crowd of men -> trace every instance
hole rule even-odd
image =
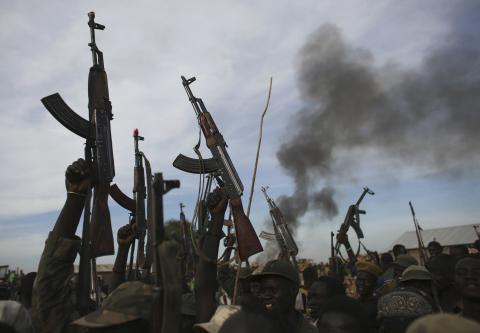
[[[376,256],[371,256],[349,263],[349,268],[338,275],[332,268],[320,275],[316,266],[307,267],[301,272],[290,262],[281,258],[269,261],[255,270],[249,265],[240,266],[228,261],[221,264],[217,262],[220,241],[226,235],[222,232],[228,201],[222,189],[217,188],[208,197],[207,201],[211,219],[209,228],[199,241],[201,255],[197,255],[194,275],[189,278],[182,277],[181,322],[178,333],[197,332],[264,332],[287,333],[330,332],[359,333],[382,332],[387,333],[480,332],[480,242],[467,246],[454,247],[449,254],[443,253],[442,245],[434,241],[428,244],[429,259],[423,266],[400,244],[394,246],[391,252]],[[73,265],[79,251],[81,240],[75,235],[91,182],[85,161],[80,159],[68,167],[66,173],[67,198],[55,224],[47,238],[36,273],[29,273],[21,278],[17,300],[0,300],[0,332],[153,332],[152,318],[160,317],[152,303],[154,288],[149,274],[128,281],[127,273],[129,250],[135,239],[135,225],[130,224],[119,228],[117,235],[118,247],[107,297],[97,309],[92,298],[91,313],[81,316],[76,303],[76,282]],[[167,311],[169,304],[162,304],[159,311]],[[175,246],[175,237],[171,237],[172,248],[181,248]],[[355,281],[350,287],[347,281]]]

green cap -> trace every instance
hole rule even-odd
[[[418,262],[413,256],[405,254],[400,254],[396,259],[393,264],[406,268],[413,265],[418,265]]]
[[[401,279],[402,282],[412,280],[432,280],[432,276],[430,272],[423,266],[415,265],[411,265],[404,270],[402,274]]]
[[[295,267],[288,262],[284,260],[274,260],[267,262],[261,271],[257,273],[252,274],[251,277],[253,279],[258,279],[263,277],[272,276],[277,276],[285,278],[293,282],[298,286],[300,285],[300,281],[299,274]]]
[[[84,327],[95,328],[108,327],[123,324],[138,319],[150,320],[153,294],[153,287],[147,284],[137,281],[133,282],[126,282],[117,287],[103,303],[102,308],[83,317],[72,323]]]
[[[358,262],[356,263],[357,271],[363,271],[371,274],[377,277],[381,276],[383,273],[382,269],[376,265],[370,262]]]

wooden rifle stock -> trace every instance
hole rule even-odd
[[[230,204],[233,218],[237,237],[238,249],[239,256],[242,261],[255,254],[263,251],[261,244],[257,235],[249,219],[246,215],[243,208],[241,197],[237,197],[230,200]]]

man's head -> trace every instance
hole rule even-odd
[[[434,306],[427,296],[419,291],[411,289],[404,289],[400,288],[380,298],[377,306],[378,312],[377,318],[380,326],[379,331],[381,333],[405,333],[407,328],[411,322],[420,317],[434,312]]]
[[[393,262],[394,261],[392,255],[389,253],[382,253],[380,259],[381,268],[385,271],[388,269]]]
[[[322,276],[312,284],[308,292],[308,306],[311,318],[318,318],[319,314],[322,310],[325,304],[333,297],[339,295],[345,295],[345,288],[341,282],[336,279],[332,277]]]
[[[395,246],[394,244],[392,251],[395,258],[402,254],[407,254],[407,252],[406,247],[402,244],[396,244]]]
[[[277,323],[269,316],[262,312],[256,312],[246,311],[242,309],[227,319],[221,327],[218,333],[248,333],[252,332],[273,333],[284,333],[288,332]]]
[[[377,281],[379,276],[383,273],[381,269],[376,265],[372,263],[368,262],[359,262],[357,265],[357,274],[355,282],[357,291],[360,297],[360,298],[364,298],[368,297],[372,295],[377,285]]]
[[[437,256],[442,253],[443,249],[443,248],[439,242],[435,241],[431,241],[427,246],[428,252],[429,250],[430,257],[434,257]]]
[[[458,261],[455,267],[455,286],[462,296],[462,298],[474,300],[477,302],[480,302],[480,256],[476,255],[472,255],[464,258]]]
[[[268,262],[260,272],[251,276],[251,282],[256,284],[256,286],[252,291],[259,300],[266,310],[278,313],[284,313],[294,310],[296,297],[298,293],[300,281],[298,272],[289,262],[281,260],[274,260],[269,262]]]
[[[368,315],[362,306],[355,300],[344,295],[339,295],[331,298],[325,305],[319,315],[319,319],[317,323],[317,326],[320,332],[325,333],[364,333],[368,332],[369,323],[368,322]]]
[[[126,332],[135,331],[136,333],[149,332],[149,322],[151,317],[153,293],[153,287],[138,281],[136,282],[127,282],[122,284],[114,290],[104,302],[102,308],[83,317],[73,322],[73,324],[81,326],[93,332]]]

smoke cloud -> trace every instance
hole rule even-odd
[[[444,45],[433,50],[414,68],[406,68],[390,63],[377,67],[370,51],[347,44],[337,26],[326,24],[313,33],[300,51],[298,57],[298,85],[305,107],[297,113],[293,133],[289,133],[290,139],[282,144],[277,153],[277,157],[281,165],[294,180],[295,188],[293,195],[279,197],[278,204],[294,228],[298,225],[298,221],[308,210],[319,211],[324,218],[331,219],[339,213],[334,199],[335,189],[331,184],[346,171],[353,175],[352,162],[347,159],[351,152],[374,151],[394,160],[398,169],[405,165],[426,167],[436,171],[446,171],[459,164],[479,158],[480,90],[480,53],[476,42],[449,36]]]

